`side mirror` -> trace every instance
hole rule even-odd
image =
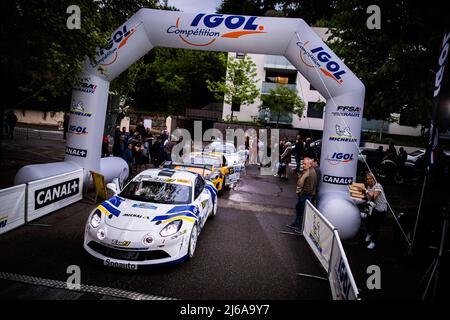
[[[106,186],[106,188],[110,191],[115,195],[119,193],[119,191],[117,187],[116,183],[112,182],[113,183],[108,183]]]

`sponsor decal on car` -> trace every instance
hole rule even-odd
[[[36,190],[34,194],[35,200],[34,206],[36,210],[51,204],[78,194],[80,190],[80,178],[70,180],[52,186],[46,187],[42,189]]]
[[[0,218],[0,228],[2,228],[6,227],[8,219],[8,216],[3,216],[1,217]]]
[[[154,210],[158,208],[158,207],[152,204],[148,203],[136,203],[132,205],[133,208],[146,209]]]
[[[229,38],[234,39],[249,35],[262,34],[266,33],[263,25],[257,24],[256,19],[259,18],[255,16],[247,17],[238,15],[226,16],[219,14],[210,14],[200,13],[194,17],[188,26],[183,27],[179,17],[174,25],[171,26],[165,31],[169,34],[178,36],[182,41],[192,46],[206,46],[210,45],[220,38]],[[216,30],[220,26],[224,26],[230,31],[228,32],[222,33]]]
[[[323,182],[331,184],[340,185],[349,185],[353,183],[353,177],[341,177],[326,175],[324,175],[323,178]]]
[[[87,154],[87,150],[83,149],[71,148],[73,147],[66,146],[65,154],[71,155],[74,156],[86,158]]]
[[[115,239],[113,239],[112,241],[111,239],[111,244],[117,246],[124,247],[128,247],[131,243],[131,241],[123,241]]]
[[[111,259],[105,259],[104,261],[104,265],[108,267],[120,268],[130,270],[137,270],[138,268],[137,264],[131,263],[118,262],[110,260]]]

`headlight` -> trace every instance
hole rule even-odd
[[[100,225],[101,221],[101,211],[98,209],[96,209],[92,215],[90,222],[90,224],[93,228],[97,228]]]
[[[97,233],[97,236],[99,240],[103,240],[106,236],[106,229],[100,228]]]
[[[174,220],[161,230],[160,235],[163,237],[165,237],[173,235],[179,231],[182,225],[182,220]]]

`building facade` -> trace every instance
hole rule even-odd
[[[258,97],[253,104],[248,105],[234,106],[224,103],[223,107],[222,118],[225,121],[231,120],[232,109],[233,107],[233,120],[251,122],[255,122],[259,119],[262,123],[273,124],[277,123],[297,129],[323,131],[325,109],[324,108],[326,100],[310,84],[303,75],[299,73],[296,69],[285,57],[281,56],[254,54],[246,54],[251,57],[256,66],[258,80],[256,84],[260,91],[261,95],[268,94],[269,90],[279,85],[285,85],[297,91],[299,97],[304,101],[305,105],[302,117],[293,114],[277,115],[260,109],[262,102]],[[421,136],[421,126],[412,127],[400,125],[396,122],[391,123],[384,121],[373,120],[369,121],[363,119],[362,130],[387,133],[392,134],[415,136]],[[329,37],[328,28],[312,28],[325,42]],[[242,58],[245,54],[230,52],[228,57]]]

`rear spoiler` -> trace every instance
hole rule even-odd
[[[213,167],[212,165],[204,164],[205,165],[199,164],[195,164],[181,163],[169,161],[164,161],[161,165],[160,167],[165,168],[170,168],[172,169],[176,167],[176,166],[180,166],[186,168],[190,167],[197,168],[205,170],[213,171]]]

